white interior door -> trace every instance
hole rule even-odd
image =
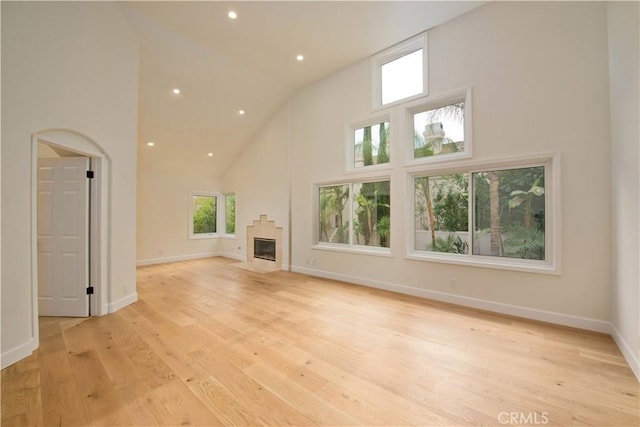
[[[88,317],[88,297],[86,290],[88,283],[88,255],[89,199],[88,195],[89,183],[86,172],[89,168],[89,157],[65,157],[63,158],[43,158],[38,160],[38,219],[37,223],[38,243],[38,282],[39,316],[55,316]]]

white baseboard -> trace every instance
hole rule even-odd
[[[143,266],[150,265],[159,264],[178,261],[182,261],[196,259],[206,258],[218,256],[228,256],[218,251],[214,251],[216,252],[211,252],[194,254],[166,257],[147,259],[139,260],[135,261],[137,266]]]
[[[217,255],[219,256],[237,260],[242,262],[246,262],[247,261],[247,257],[242,255],[232,253],[228,253],[224,252]]]
[[[624,357],[634,374],[640,383],[640,361],[637,354],[634,353],[613,324],[611,324],[611,335],[614,340],[621,351]]]
[[[0,356],[0,369],[3,369],[31,355],[37,347],[37,339],[31,338],[30,340],[23,344],[4,352]]]
[[[469,297],[437,291],[416,288],[357,277],[303,267],[293,266],[292,271],[325,278],[343,281],[350,283],[406,294],[443,302],[514,316],[561,325],[610,334],[611,329],[610,322],[600,320],[554,312]]]
[[[133,293],[118,300],[114,302],[108,304],[108,313],[113,313],[129,305],[134,303],[138,300],[137,293]]]

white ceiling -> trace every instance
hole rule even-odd
[[[218,178],[282,103],[296,90],[412,36],[469,11],[486,2],[430,1],[365,1],[235,2],[185,2],[123,2],[119,3],[141,40],[138,141],[140,158],[146,168],[165,172],[192,170],[207,171],[202,176]],[[226,16],[229,10],[237,11],[239,17],[233,21]],[[176,96],[170,91],[176,86],[183,92]],[[306,56],[303,62],[296,61],[297,53]],[[146,146],[148,140],[157,143],[152,149]],[[237,115],[240,108],[247,112],[244,116]]]

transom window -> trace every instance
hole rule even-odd
[[[352,151],[352,159],[348,160],[352,168],[361,168],[369,166],[387,164],[390,162],[390,130],[389,121],[387,120],[368,125],[358,125],[352,130],[353,134]]]
[[[383,106],[412,96],[422,94],[424,90],[423,83],[423,49],[419,49],[386,63],[381,66],[381,100]]]
[[[471,90],[467,89],[462,91],[458,91],[412,105],[408,109],[410,121],[412,123],[413,145],[409,159],[416,163],[424,163],[464,158],[471,156],[470,120],[471,106]]]
[[[374,80],[374,108],[386,107],[395,103],[426,94],[427,81],[426,52],[426,33],[401,43],[382,52],[372,58],[372,68]]]

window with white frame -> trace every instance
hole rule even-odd
[[[320,245],[355,246],[386,248],[390,247],[390,211],[391,205],[389,180],[344,183],[318,186],[318,236],[317,240]]]
[[[191,194],[190,207],[190,238],[193,239],[216,237],[218,228],[217,222],[218,218],[218,195],[209,193],[199,192],[195,192]]]
[[[553,171],[556,167],[557,159],[549,158],[544,160],[462,167],[438,172],[415,172],[410,175],[413,195],[413,239],[410,257],[420,257],[451,262],[465,262],[514,268],[555,271],[556,267],[556,237],[553,232],[556,208],[554,204]]]
[[[426,32],[388,49],[374,56],[371,61],[374,86],[374,108],[381,108],[408,99],[426,94],[427,82],[427,75]]]
[[[350,130],[351,134],[349,140],[349,144],[348,169],[358,169],[370,166],[390,164],[390,124],[388,119],[378,119],[373,121],[353,126]]]
[[[225,234],[230,235],[234,235],[236,228],[236,198],[235,194],[224,194],[225,206],[225,216],[224,214],[225,222]]]
[[[422,163],[471,157],[470,119],[471,113],[471,90],[467,89],[432,99],[412,105],[408,109],[412,125],[413,143],[412,152],[409,158],[416,163]]]

